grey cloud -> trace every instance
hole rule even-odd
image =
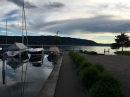
[[[25,2],[24,5],[25,3],[25,8],[37,8],[37,6],[32,3],[28,2]],[[11,2],[12,2],[17,5],[20,6],[22,6],[23,5],[23,0],[7,0]]]
[[[38,7],[33,4],[34,3],[27,2],[25,2],[25,8],[36,8]]]
[[[117,3],[113,6],[116,8],[130,8],[130,6],[127,6],[126,4],[118,3]]]
[[[99,8],[108,8],[110,6],[107,4],[101,4],[100,3]]]
[[[57,2],[51,2],[48,4],[43,5],[48,8],[61,8],[65,6],[65,4]]]
[[[88,18],[74,19],[58,21],[48,22],[36,24],[32,24],[31,26],[31,30],[32,28],[35,33],[35,29],[39,29],[39,30],[44,32],[45,31],[52,32],[52,33],[56,31],[60,31],[60,33],[65,35],[66,33],[66,35],[73,34],[76,32],[87,33],[100,33],[98,32],[102,33],[109,32],[115,33],[126,32],[130,31],[130,26],[129,28],[130,22],[130,21],[124,20],[113,20],[112,21],[111,16],[97,16],[99,17]]]

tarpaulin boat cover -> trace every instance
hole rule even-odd
[[[8,46],[8,50],[23,50],[28,48],[22,43],[18,43],[16,42],[13,44],[9,47]]]
[[[49,50],[50,51],[58,52],[59,53],[60,52],[58,47],[52,46],[54,47],[50,47]]]

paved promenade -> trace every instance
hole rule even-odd
[[[84,89],[82,88],[81,83],[78,76],[76,72],[75,66],[71,58],[72,57],[70,57],[68,52],[65,52],[64,55],[63,61],[61,67],[57,83],[55,92],[54,97],[87,97],[87,96]]]
[[[80,79],[79,78],[76,72],[75,64],[73,62],[68,52],[65,52],[64,55],[59,58],[52,71],[46,82],[41,90],[38,95],[38,97],[88,97],[87,94],[81,85]]]
[[[91,56],[93,55],[79,54],[85,57],[88,61],[95,63],[99,63],[105,67],[107,71],[111,72],[112,73],[118,78],[122,85],[123,90],[127,97],[130,97],[130,91],[129,93],[130,87],[130,56],[116,55],[101,55]]]

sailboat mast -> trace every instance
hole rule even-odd
[[[25,7],[23,3],[23,9],[24,17],[23,15],[25,25],[24,25],[26,33],[26,37],[27,45],[28,47],[28,43],[27,32],[26,22],[25,11]]]
[[[24,7],[24,0],[23,0],[22,11],[22,43],[24,43],[24,39],[23,30],[24,30],[23,27],[24,25],[23,24],[24,20],[23,22],[24,11],[23,13]]]
[[[7,46],[7,18],[6,20],[6,48]]]

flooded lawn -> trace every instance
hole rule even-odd
[[[47,60],[47,56],[49,55],[45,55],[42,62],[44,63],[29,62],[27,61],[21,63],[17,62],[12,62],[14,61],[18,61],[14,59],[9,59],[5,60],[5,62],[4,64],[1,58],[0,61],[0,96],[3,97],[37,97],[37,96],[41,89],[47,79],[53,68],[52,62],[50,62]],[[37,64],[41,64],[41,66],[34,66],[34,64],[37,65]],[[11,62],[9,61],[11,60]]]

